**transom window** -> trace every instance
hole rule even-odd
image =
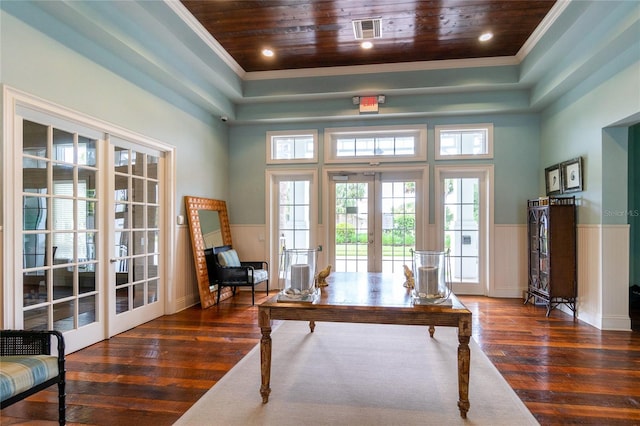
[[[468,125],[435,126],[435,133],[436,144],[435,148],[435,159],[493,158],[493,124],[472,124]]]
[[[267,132],[267,164],[286,163],[315,163],[318,159],[317,152],[318,138],[318,134],[317,130],[298,130],[294,131],[277,131]]]
[[[377,162],[412,161],[426,160],[426,126],[422,125],[415,126],[380,126],[360,128],[331,128],[325,129],[325,162],[329,163],[346,162],[366,162],[373,163]]]

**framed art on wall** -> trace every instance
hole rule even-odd
[[[563,193],[567,193],[581,191],[583,190],[582,167],[582,161],[581,157],[578,157],[564,162],[560,164],[562,191]]]
[[[555,165],[545,168],[546,194],[547,195],[556,195],[562,193],[562,188],[560,168],[560,164],[555,164]]]

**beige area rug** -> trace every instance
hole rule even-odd
[[[433,339],[429,338],[427,327],[317,322],[314,334],[309,332],[308,323],[286,321],[272,333],[273,349],[272,354],[271,393],[268,404],[262,404],[260,393],[260,354],[258,345],[198,401],[177,421],[175,425],[275,425],[279,426],[321,425],[534,425],[539,424],[472,339],[469,401],[471,405],[466,422],[461,418],[457,406],[458,395],[457,376],[457,330],[449,327],[438,327]]]

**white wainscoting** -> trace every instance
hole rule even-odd
[[[630,330],[631,326],[628,297],[629,287],[629,225],[594,225],[577,225],[577,234],[578,318],[600,329],[607,330]]]
[[[172,308],[173,313],[180,311],[196,304],[200,301],[195,269],[192,252],[189,228],[185,225],[180,225],[176,227],[176,245],[175,256],[176,262],[174,270],[175,276],[173,280],[174,286],[174,303],[169,304]]]
[[[489,297],[522,298],[528,286],[527,230],[527,225],[494,225],[494,258],[492,262],[493,272],[493,281],[489,286]]]
[[[629,261],[630,225],[602,225],[602,292],[603,296],[601,330],[631,330],[631,324],[629,313]]]
[[[577,306],[578,318],[586,322],[599,328],[602,315],[601,307],[602,303],[601,284],[600,280],[601,274],[601,225],[578,225],[576,238],[577,240],[577,269],[578,289]],[[562,309],[566,312],[571,312],[567,309]]]

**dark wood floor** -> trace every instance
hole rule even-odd
[[[177,314],[163,317],[67,356],[67,416],[69,424],[157,426],[172,424],[258,342],[260,335],[256,319],[257,308],[251,306],[249,292],[241,292],[232,299],[206,310],[193,307]],[[605,425],[640,425],[640,332],[621,332],[601,331],[556,310],[546,318],[544,308],[523,304],[519,299],[494,299],[467,296],[461,298],[474,315],[473,337],[542,425],[590,424]],[[1,424],[53,424],[57,418],[56,391],[53,387],[1,411]],[[260,303],[265,297],[261,294],[255,302]],[[474,409],[472,400],[470,417]],[[258,392],[257,388],[246,392]]]

